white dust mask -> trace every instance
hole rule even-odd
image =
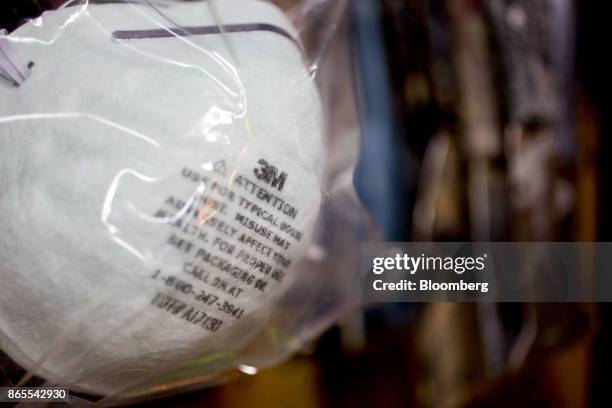
[[[320,101],[289,22],[275,6],[261,1],[224,0],[215,2],[218,16],[203,2],[190,2],[166,7],[127,3],[65,7],[26,24],[5,38],[23,61],[31,62],[29,76],[20,86],[0,78],[0,347],[21,365],[49,380],[101,395],[149,381],[157,374],[213,353],[232,353],[246,346],[265,323],[273,303],[296,278],[291,269],[304,256],[317,219],[321,197],[319,170],[322,166],[322,130]],[[225,24],[221,30],[215,23],[218,17]]]

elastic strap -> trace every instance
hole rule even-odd
[[[249,23],[247,24],[231,24],[220,26],[177,27],[164,29],[136,30],[124,30],[112,32],[113,38],[124,40],[132,40],[171,37],[177,37],[199,35],[206,35],[228,33],[238,33],[260,31],[265,31],[280,35],[290,40],[300,48],[299,43],[294,37],[285,30],[274,25],[262,23]]]
[[[20,58],[17,52],[8,39],[6,30],[0,30],[0,74],[12,82],[15,86],[19,86],[25,82],[29,78],[33,64],[32,62],[26,62]]]

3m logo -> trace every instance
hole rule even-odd
[[[272,165],[264,159],[259,159],[258,164],[262,167],[254,169],[254,173],[257,178],[267,183],[276,188],[280,191],[282,191],[288,177],[287,173],[283,172],[279,172],[278,168]]]

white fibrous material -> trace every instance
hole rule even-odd
[[[204,2],[192,2],[166,7],[131,3],[71,6],[47,13],[10,34],[9,41],[20,57],[32,62],[30,77],[20,86],[0,80],[0,348],[22,366],[49,380],[95,394],[105,394],[153,381],[157,375],[211,355],[229,355],[247,346],[266,322],[277,298],[298,278],[291,269],[305,254],[317,220],[321,200],[322,128],[320,100],[289,22],[276,7],[262,1],[216,1],[216,13]]]

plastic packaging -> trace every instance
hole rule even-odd
[[[372,231],[352,188],[358,137],[350,98],[338,101],[331,89],[340,68],[351,70],[338,31],[346,4],[336,1],[302,1],[283,6],[260,0],[142,1],[103,2],[71,1],[1,37],[0,106],[0,347],[12,362],[26,370],[14,384],[24,384],[33,376],[110,402],[211,383],[235,369],[256,369],[280,362],[359,302],[355,245]]]

